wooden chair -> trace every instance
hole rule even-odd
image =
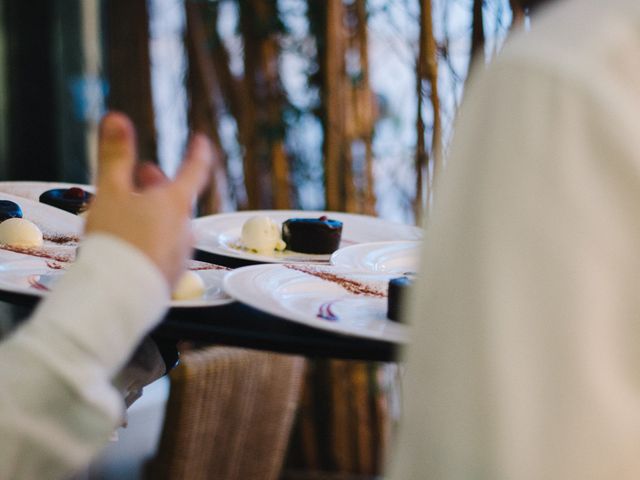
[[[149,479],[194,480],[275,480],[279,477],[299,399],[304,374],[305,362],[304,358],[241,349],[221,347],[210,347],[183,353],[180,365],[170,373],[171,388],[163,430],[157,455],[150,463],[147,474]]]
[[[399,370],[397,364],[391,363],[385,364],[352,360],[337,360],[317,359],[308,361],[302,398],[281,480],[370,480],[382,477],[384,465],[399,417]]]

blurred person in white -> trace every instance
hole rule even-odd
[[[388,478],[449,480],[640,479],[640,3],[636,0],[565,0],[546,5],[532,18],[530,31],[517,33],[491,66],[478,68],[466,94],[446,170],[437,189],[435,208],[427,224],[420,278],[411,302],[412,342],[407,351],[405,417]]]
[[[145,163],[139,172],[139,188],[134,187],[135,131],[127,117],[116,112],[105,115],[100,130],[97,193],[87,220],[86,233],[77,261],[60,281],[54,292],[40,303],[30,319],[0,344],[0,479],[29,479],[62,478],[87,465],[106,443],[112,433],[122,422],[125,409],[124,397],[112,382],[135,348],[162,317],[169,303],[170,293],[191,251],[190,214],[194,199],[206,184],[212,153],[207,139],[197,134],[190,143],[182,168],[174,181],[168,181],[157,167]]]

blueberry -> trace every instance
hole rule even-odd
[[[0,222],[6,220],[10,218],[22,218],[23,214],[21,209],[19,205],[14,202],[7,200],[0,200]]]

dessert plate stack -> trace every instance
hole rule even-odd
[[[20,249],[0,244],[0,290],[13,294],[41,297],[46,295],[75,260],[76,251],[84,229],[84,221],[81,217],[38,201],[40,194],[51,189],[78,187],[88,191],[94,191],[93,187],[80,184],[40,182],[0,182],[0,200],[9,200],[19,205],[23,212],[23,218],[31,221],[37,225],[43,233],[44,245],[40,248]],[[234,300],[223,292],[222,284],[227,268],[203,262],[190,261],[186,268],[195,272],[204,281],[205,291],[201,298],[192,300],[172,300],[171,308],[214,307],[224,305]]]
[[[283,319],[338,334],[398,343],[407,342],[409,335],[408,326],[387,320],[387,286],[390,279],[417,270],[417,251],[423,232],[417,227],[393,223],[369,216],[319,211],[272,210],[242,212],[201,217],[193,221],[197,249],[212,254],[251,261],[259,264],[230,271],[225,268],[207,263],[193,261],[187,266],[204,280],[206,292],[201,300],[171,302],[173,308],[212,307],[226,304],[236,300]],[[11,200],[20,205],[26,218],[37,224],[45,236],[44,252],[22,252],[0,245],[0,291],[37,297],[46,295],[75,259],[75,252],[84,227],[82,218],[37,201],[41,193],[49,189],[78,187],[91,191],[91,187],[83,185],[37,182],[0,182],[0,199]],[[267,255],[254,253],[243,248],[240,241],[242,227],[249,218],[256,215],[268,216],[280,224],[291,218],[318,218],[324,216],[343,222],[341,247],[331,255],[318,255],[287,251]]]
[[[224,290],[233,298],[256,309],[291,321],[334,333],[403,344],[410,337],[407,326],[387,319],[387,287],[390,279],[417,270],[418,252],[422,231],[417,227],[392,223],[373,217],[335,212],[311,211],[272,210],[268,211],[253,211],[214,215],[194,220],[197,248],[209,253],[262,263],[234,269],[224,278]],[[317,218],[325,216],[343,223],[341,248],[331,255],[313,255],[288,251],[259,254],[243,249],[240,239],[243,223],[255,215],[267,216],[279,224],[291,218]]]

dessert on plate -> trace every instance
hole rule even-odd
[[[16,217],[5,220],[0,223],[0,243],[11,247],[26,248],[38,248],[43,246],[43,236],[42,232],[38,226],[32,222],[26,219]]]
[[[282,237],[287,246],[287,249],[297,252],[313,254],[330,254],[337,250],[341,241],[342,229],[343,224],[339,221],[330,219],[325,216],[317,218],[294,218],[286,220],[282,226]]]
[[[82,213],[88,209],[88,205],[93,196],[93,194],[78,187],[73,187],[69,188],[60,188],[47,190],[41,194],[39,198],[40,202],[53,206],[77,215]]]
[[[264,254],[268,254],[277,251],[283,251],[286,246],[280,235],[280,230],[278,224],[269,217],[260,215],[256,215],[248,219],[242,226],[241,239],[242,245],[247,249],[255,253]]]
[[[200,299],[203,295],[205,291],[205,284],[201,276],[194,272],[189,270],[187,270],[182,274],[173,290],[172,295],[172,300],[191,300]]]
[[[341,240],[342,228],[342,222],[324,216],[317,218],[289,218],[281,226],[269,217],[262,215],[254,215],[244,222],[241,232],[240,247],[258,254],[268,255],[286,250],[294,252],[312,254],[329,254],[338,249]]]

